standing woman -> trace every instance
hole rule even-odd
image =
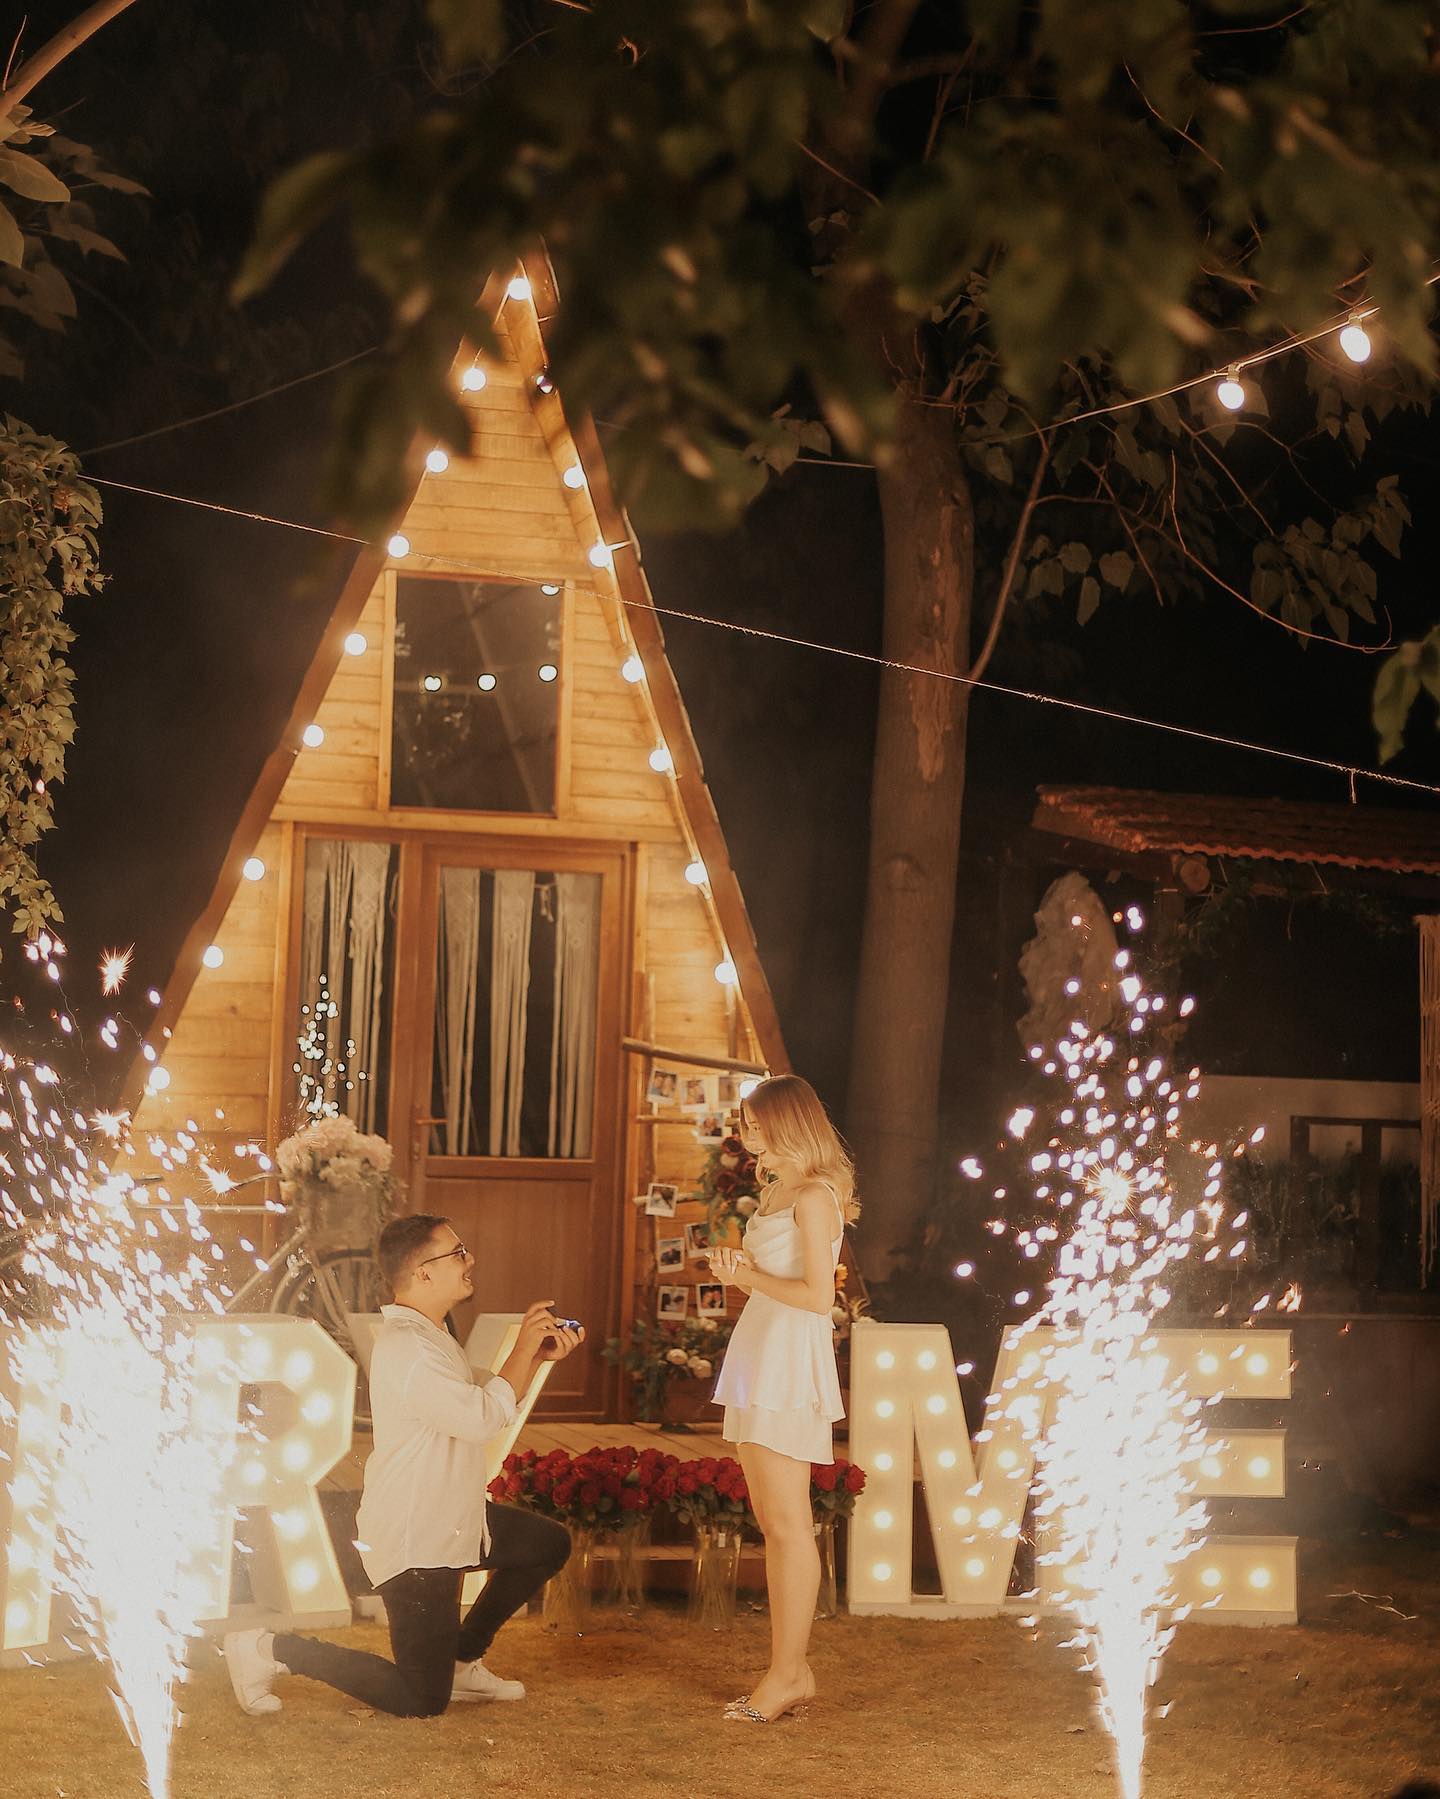
[[[710,1260],[723,1279],[749,1295],[731,1338],[714,1398],[725,1405],[724,1436],[737,1444],[756,1518],[765,1539],[772,1643],[770,1666],[749,1695],[727,1707],[725,1716],[736,1721],[767,1723],[808,1703],[816,1689],[806,1656],[821,1574],[810,1501],[811,1465],[833,1462],[832,1424],[843,1416],[831,1321],[837,1265],[845,1226],[856,1214],[852,1164],[813,1087],[796,1075],[780,1075],[760,1083],[741,1105],[741,1137],[756,1158],[764,1187],[760,1205],[748,1221],[741,1250],[713,1250]]]

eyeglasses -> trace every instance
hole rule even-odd
[[[431,1263],[451,1259],[455,1259],[462,1262],[468,1257],[468,1251],[463,1242],[457,1241],[456,1245],[450,1250],[439,1255],[427,1258],[416,1264],[417,1267],[423,1267]]]

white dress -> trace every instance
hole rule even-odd
[[[734,1328],[713,1398],[725,1407],[723,1434],[733,1444],[755,1443],[795,1459],[825,1465],[833,1461],[832,1425],[844,1415],[835,1356],[830,1312],[815,1313],[752,1290]],[[752,1214],[744,1235],[744,1246],[758,1270],[778,1278],[801,1279],[804,1273],[801,1235],[793,1206],[778,1211]],[[837,1219],[837,1231],[831,1242],[831,1269],[838,1263],[844,1222]]]

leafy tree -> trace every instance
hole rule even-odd
[[[1423,0],[1319,0],[1299,8],[1231,0],[970,0],[591,0],[430,0],[450,68],[449,89],[411,126],[361,150],[333,149],[296,167],[270,192],[239,290],[254,293],[331,210],[343,207],[359,262],[392,309],[389,355],[354,381],[344,412],[336,490],[353,516],[374,523],[402,498],[403,451],[418,428],[463,449],[463,422],[445,378],[459,338],[487,339],[473,304],[482,278],[544,240],[564,299],[551,331],[555,376],[568,403],[604,418],[622,492],[669,522],[727,521],[802,450],[829,443],[874,460],[885,531],[885,653],[902,665],[883,679],[871,811],[867,910],[847,1124],[860,1156],[880,1255],[922,1208],[930,1188],[965,763],[966,677],[985,669],[1009,607],[1065,602],[1084,618],[1116,596],[1191,594],[1246,605],[1288,631],[1345,637],[1374,623],[1377,551],[1394,557],[1408,513],[1394,478],[1369,464],[1370,433],[1391,412],[1425,403],[1434,362],[1428,281],[1440,202],[1440,70],[1432,10]],[[1277,372],[1284,432],[1272,432],[1257,392],[1239,420],[1217,411],[1207,385],[1162,398],[1141,398],[1365,302],[1379,307],[1388,353],[1380,375],[1344,366],[1318,341]]]

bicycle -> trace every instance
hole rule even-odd
[[[275,1203],[210,1205],[191,1208],[177,1202],[136,1205],[137,1214],[198,1211],[202,1217],[234,1220],[246,1217],[294,1220],[294,1228],[269,1256],[255,1254],[256,1271],[224,1299],[226,1313],[260,1310],[314,1319],[356,1364],[358,1372],[354,1422],[361,1431],[371,1429],[368,1381],[349,1326],[349,1315],[379,1312],[383,1288],[379,1268],[370,1246],[338,1244],[327,1248],[315,1241],[301,1209]],[[0,1242],[0,1306],[34,1316],[27,1283],[20,1274],[25,1245],[23,1229],[11,1224]],[[276,1179],[268,1173],[236,1183],[231,1191]],[[136,1185],[151,1184],[161,1177],[147,1177]]]

